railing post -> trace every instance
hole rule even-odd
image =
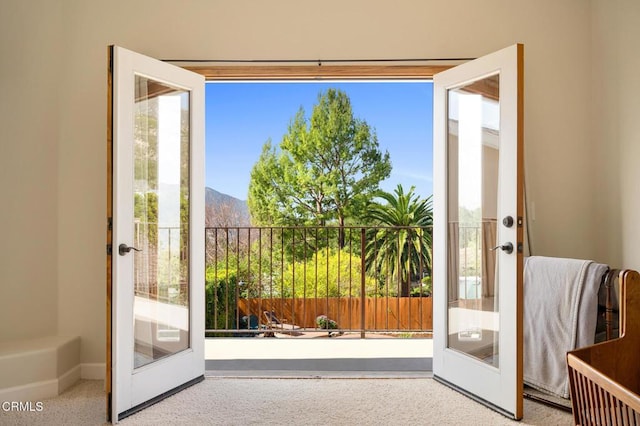
[[[365,228],[361,228],[361,277],[360,281],[361,290],[360,288],[361,296],[361,322],[361,338],[365,339],[365,323],[366,319],[365,310],[366,284],[365,267],[366,269],[365,254]]]

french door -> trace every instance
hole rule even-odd
[[[111,282],[110,379],[108,385],[111,419],[114,423],[130,414],[204,378],[204,78],[199,75],[119,47],[110,47],[112,164],[110,170],[112,186]]]
[[[435,75],[434,80],[434,239],[434,350],[433,369],[434,377],[512,418],[522,419],[522,335],[523,151],[523,45],[515,45]]]

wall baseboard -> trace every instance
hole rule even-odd
[[[0,389],[0,401],[37,401],[57,396],[72,386],[80,379],[91,380],[104,380],[105,374],[105,363],[86,363],[77,365],[66,372],[56,379],[47,380],[35,382],[3,389]]]
[[[80,367],[79,365],[72,368],[58,378],[54,379],[35,382],[3,389],[0,389],[0,401],[37,401],[57,396],[76,383],[80,378]]]
[[[80,365],[76,365],[76,366],[72,368],[62,375],[57,379],[58,383],[58,394],[63,392],[75,384],[81,377],[81,370]]]
[[[44,381],[36,382],[4,389],[0,389],[0,401],[38,401],[58,395],[59,384],[58,379],[53,379]]]
[[[106,363],[80,363],[80,378],[88,380],[104,380],[106,373]]]
[[[56,396],[75,384],[81,378],[80,357],[80,338],[76,336],[45,336],[36,338],[10,341],[0,351],[0,376],[3,380],[0,386],[0,399],[7,401],[36,401]]]

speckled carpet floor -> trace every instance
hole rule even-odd
[[[442,425],[572,425],[572,416],[568,413],[526,400],[524,419],[520,422],[514,422],[429,378],[420,377],[380,378],[285,378],[209,377],[202,382],[123,420],[122,425],[170,425],[174,424],[203,425]],[[43,410],[39,412],[0,412],[0,425],[105,425],[105,401],[102,381],[89,381],[83,380],[56,398],[43,401]]]

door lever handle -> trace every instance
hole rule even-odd
[[[118,249],[119,255],[123,256],[130,252],[132,250],[139,252],[143,251],[142,250],[131,246],[127,246],[127,245],[123,243],[118,246]]]
[[[491,249],[493,251],[500,249],[505,252],[505,253],[510,254],[513,252],[514,248],[512,243],[510,242],[508,242],[502,245],[499,245]]]

